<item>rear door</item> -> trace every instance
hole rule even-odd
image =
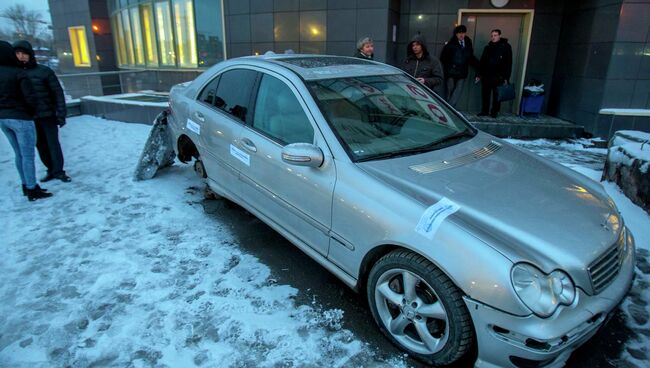
[[[278,74],[269,72],[262,73],[254,105],[254,115],[252,120],[242,131],[238,143],[240,149],[250,156],[250,166],[243,167],[240,175],[243,185],[244,200],[288,233],[310,246],[324,256],[327,255],[329,243],[328,233],[331,227],[331,212],[333,191],[336,177],[334,163],[329,150],[313,118],[298,91],[288,80]],[[282,162],[281,153],[284,146],[293,143],[311,143],[317,145],[323,152],[325,157],[324,164],[318,168],[296,166]]]
[[[221,73],[207,83],[198,96],[194,111],[190,111],[190,119],[188,123],[188,129],[192,124],[195,131],[200,131],[200,135],[204,152],[203,160],[211,187],[215,185],[218,191],[232,197],[240,197],[239,169],[248,163],[246,157],[232,151],[233,144],[239,136],[246,121],[250,119],[250,102],[252,94],[258,75],[256,71],[245,69],[231,69]]]

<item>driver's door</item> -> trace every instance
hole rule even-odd
[[[254,115],[251,122],[242,129],[238,145],[250,158],[250,165],[242,167],[240,178],[243,182],[242,190],[244,194],[243,199],[284,230],[307,244],[324,256],[327,255],[329,243],[328,233],[331,227],[331,214],[332,198],[336,175],[334,164],[330,152],[302,98],[292,84],[281,76],[264,73],[260,81],[254,105]],[[317,168],[291,165],[282,161],[281,154],[283,147],[288,143],[315,143],[322,151],[325,158],[323,165]]]

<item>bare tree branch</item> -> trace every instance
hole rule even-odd
[[[43,20],[42,14],[36,10],[30,10],[21,4],[16,4],[7,8],[6,8],[0,12],[0,16],[10,20],[14,27],[14,31],[17,37],[22,39],[33,40],[40,38],[43,28],[48,23]]]

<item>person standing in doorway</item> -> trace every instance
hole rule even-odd
[[[428,87],[441,96],[443,95],[442,87],[443,79],[443,71],[442,66],[438,58],[429,54],[424,38],[418,33],[407,46],[407,57],[402,64],[401,69],[418,80],[421,83]]]
[[[0,128],[7,138],[15,154],[15,164],[22,183],[22,193],[31,201],[52,196],[52,194],[41,188],[36,184],[34,159],[35,131],[33,119],[34,114],[40,106],[36,97],[29,78],[18,66],[18,61],[15,55],[13,47],[7,41],[0,41]]]
[[[41,160],[47,169],[47,174],[40,181],[45,182],[55,179],[70,183],[71,179],[63,169],[64,160],[59,138],[58,129],[66,124],[66,106],[63,91],[58,79],[52,69],[46,66],[37,64],[31,44],[21,39],[13,44],[16,56],[22,64],[23,68],[30,79],[37,97],[43,105],[45,109],[37,114],[35,118],[35,123],[37,140],[36,144]]]
[[[469,66],[478,67],[480,62],[474,55],[472,40],[466,35],[467,29],[465,25],[460,25],[454,28],[454,34],[448,42],[444,45],[441,55],[441,61],[443,66],[446,85],[446,92],[445,97],[447,102],[455,108],[462,94],[465,81],[469,73]]]
[[[506,38],[501,38],[501,30],[495,29],[491,31],[491,41],[484,48],[480,61],[479,74],[475,80],[482,82],[482,106],[481,111],[477,116],[487,116],[489,114],[492,118],[496,118],[500,110],[500,102],[498,101],[497,88],[499,85],[506,84],[510,78],[512,69],[512,49]],[[490,110],[490,98],[493,102]]]
[[[354,57],[363,59],[374,60],[374,45],[373,40],[369,37],[364,37],[357,42],[357,50],[354,55]]]

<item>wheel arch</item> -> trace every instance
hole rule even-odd
[[[177,148],[177,157],[181,162],[186,163],[192,160],[192,158],[198,159],[199,155],[199,152],[197,147],[194,143],[190,137],[185,134],[181,134],[178,139],[176,144]]]
[[[358,292],[363,293],[366,289],[368,277],[373,266],[377,261],[390,252],[397,250],[402,250],[411,252],[420,256],[426,259],[430,262],[448,277],[461,292],[463,295],[467,295],[465,291],[451,275],[439,263],[414,249],[405,246],[394,244],[383,244],[373,247],[364,257],[361,263],[359,271],[359,275],[356,288]]]

